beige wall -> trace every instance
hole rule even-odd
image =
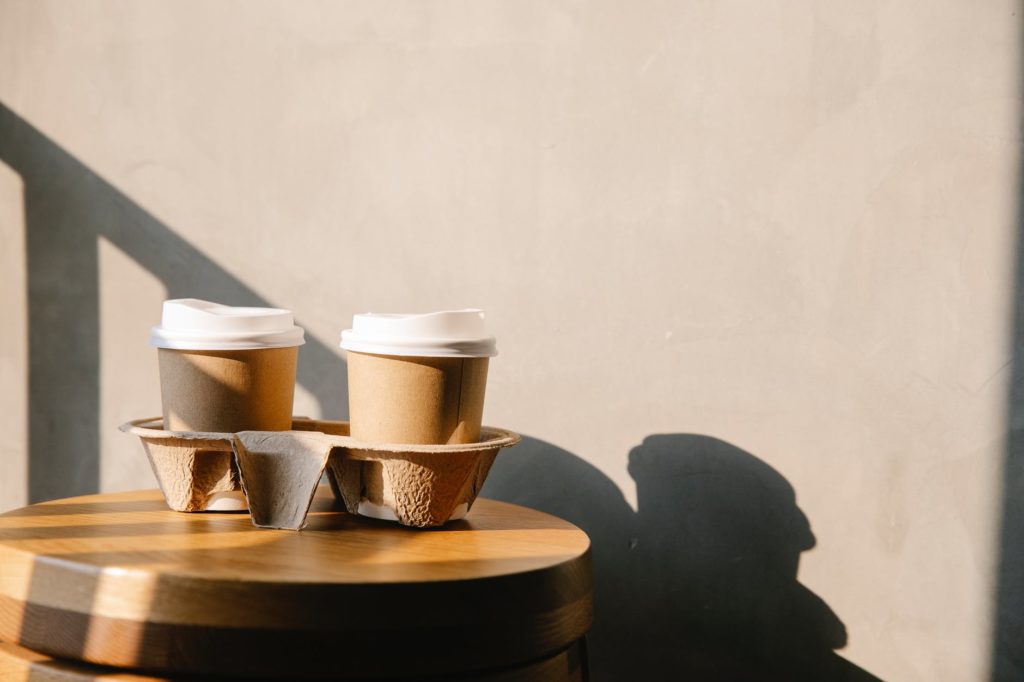
[[[499,340],[485,419],[551,443],[596,467],[637,505],[627,454],[652,433],[697,433],[729,441],[771,466],[790,483],[818,541],[800,562],[799,581],[825,601],[846,626],[849,642],[841,655],[886,680],[978,680],[988,671],[1009,376],[1019,137],[1018,2],[879,2],[350,2],[340,3],[24,2],[0,0],[0,101],[9,109],[0,176],[0,302],[19,323],[0,326],[0,414],[19,445],[1,447],[0,509],[26,500],[26,303],[23,236],[64,206],[66,231],[80,219],[96,246],[99,380],[98,483],[104,491],[154,485],[138,446],[115,430],[122,420],[159,413],[155,357],[145,340],[165,295],[207,295],[240,293],[291,308],[322,347],[306,379],[296,411],[337,418],[344,415],[342,354],[329,352],[353,313],[483,306]],[[42,297],[80,288],[74,268],[39,284]],[[39,268],[68,245],[37,231]]]

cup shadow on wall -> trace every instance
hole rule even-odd
[[[28,310],[29,383],[28,392],[29,502],[97,492],[100,481],[100,429],[115,429],[116,425],[100,424],[99,239],[107,240],[162,282],[168,298],[198,297],[236,305],[269,306],[274,305],[165,225],[4,105],[0,103],[0,161],[20,175],[24,189]],[[299,355],[297,382],[317,399],[325,418],[341,418],[347,414],[347,378],[344,362],[331,345],[308,334]],[[138,341],[144,344],[145,326],[139,328]]]
[[[879,679],[834,653],[846,644],[845,626],[825,602],[796,579],[800,554],[816,543],[807,518],[796,504],[794,490],[783,476],[757,457],[721,440],[696,434],[651,435],[629,454],[629,472],[637,483],[638,511],[634,513],[612,481],[583,460],[546,442],[531,438],[497,460],[481,495],[530,506],[566,518],[591,535],[595,577],[595,622],[588,639],[592,677],[595,681],[644,679],[731,680],[821,680],[866,682]]]

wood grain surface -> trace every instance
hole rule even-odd
[[[158,490],[71,498],[31,506],[0,515],[0,638],[45,653],[94,663],[184,675],[315,678],[393,676],[479,670],[539,660],[569,646],[587,631],[592,617],[589,540],[583,532],[565,521],[531,509],[479,499],[467,519],[433,530],[416,530],[340,512],[325,486],[314,501],[307,528],[301,532],[255,529],[245,513],[182,514],[168,510]]]
[[[120,670],[115,668],[55,658],[11,644],[0,642],[0,682],[177,682],[188,678],[157,677]],[[578,643],[543,660],[502,670],[443,677],[446,682],[585,682],[585,660],[581,645]],[[392,678],[395,682],[423,682],[423,676]],[[214,678],[202,678],[208,681]]]

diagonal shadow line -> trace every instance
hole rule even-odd
[[[195,296],[234,304],[263,306],[273,305],[0,102],[0,160],[20,175],[24,189],[28,315],[29,372],[28,402],[29,502],[96,492],[100,482],[100,359],[98,239],[105,238],[162,282],[169,297]],[[300,353],[297,382],[317,399],[324,417],[339,418],[347,415],[347,382],[344,362],[330,345],[309,334]]]

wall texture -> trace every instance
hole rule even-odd
[[[483,306],[499,340],[484,419],[532,437],[499,461],[487,492],[557,511],[593,535],[600,591],[592,651],[596,679],[623,679],[631,656],[655,679],[669,667],[701,666],[724,650],[779,666],[810,660],[871,679],[937,681],[1024,678],[1017,604],[1023,606],[1024,519],[1011,476],[1022,466],[1008,444],[1016,289],[1021,5],[1010,0],[570,2],[0,2],[0,426],[13,436],[0,447],[0,509],[50,497],[154,485],[138,445],[115,431],[121,421],[159,413],[156,357],[145,341],[164,297],[188,295],[293,308],[312,339],[301,353],[298,413],[345,417],[345,368],[337,337],[355,312]]]

